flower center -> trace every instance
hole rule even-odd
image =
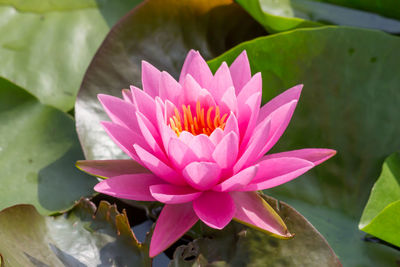
[[[228,114],[224,114],[221,118],[220,109],[218,106],[210,107],[206,110],[202,108],[199,101],[197,101],[196,106],[195,112],[193,113],[190,105],[182,105],[182,113],[176,107],[174,110],[174,115],[169,118],[169,125],[174,132],[179,136],[182,131],[186,131],[190,132],[194,135],[205,134],[209,136],[216,128],[224,129],[226,123],[225,121]]]

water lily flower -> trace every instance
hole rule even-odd
[[[112,122],[102,122],[104,129],[117,145],[129,156],[132,160],[78,161],[77,166],[84,171],[105,179],[95,186],[95,191],[121,198],[142,201],[158,201],[165,204],[156,223],[150,246],[150,256],[154,257],[175,242],[199,220],[212,228],[223,229],[232,219],[280,238],[292,237],[281,217],[255,191],[271,188],[290,181],[331,157],[337,152],[330,149],[304,149],[264,155],[274,146],[285,130],[293,114],[303,86],[299,84],[279,95],[261,107],[262,81],[260,72],[252,76],[247,55],[244,50],[230,66],[224,62],[213,76],[206,62],[196,50],[188,53],[178,81],[166,72],[161,72],[147,62],[142,63],[142,90],[134,86],[122,92],[123,99],[108,95],[98,95],[99,99]]]

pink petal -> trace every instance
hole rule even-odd
[[[233,89],[233,84],[230,72],[226,62],[223,62],[216,72],[212,80],[211,86],[209,88],[210,91],[217,103],[219,104],[222,97],[225,93],[228,88],[232,87]],[[234,96],[236,96],[235,93]]]
[[[166,125],[166,123],[164,115],[164,109],[165,109],[161,102],[161,100],[158,96],[156,99],[156,111],[157,123],[160,134],[164,148],[167,152],[168,148],[168,145],[170,141],[171,138],[176,138],[176,134],[175,133],[170,127]]]
[[[154,185],[150,186],[150,191],[152,196],[157,200],[163,203],[170,204],[176,204],[188,202],[193,200],[200,196],[202,193],[190,187],[182,186],[177,186],[166,184],[160,184],[158,185]]]
[[[237,97],[238,101],[238,106],[239,110],[238,113],[239,127],[241,130],[241,141],[242,147],[246,146],[253,132],[253,130],[256,124],[260,108],[262,91],[262,82],[261,73],[256,73],[251,79],[243,88]]]
[[[227,89],[222,96],[220,102],[221,114],[224,114],[232,112],[236,114],[237,114],[238,106],[237,98],[235,94],[235,90],[233,86]]]
[[[244,187],[250,183],[256,175],[259,167],[258,165],[254,165],[243,170],[219,184],[215,186],[212,190],[220,192],[229,191],[234,191],[242,189]]]
[[[179,136],[179,140],[180,140],[186,144],[186,145],[190,145],[194,137],[192,133],[185,131],[183,131]]]
[[[145,173],[149,173],[149,170],[148,170],[135,161],[131,160],[81,160],[76,163],[77,168],[89,174],[102,178],[108,178],[128,174]]]
[[[269,159],[285,157],[290,157],[302,159],[312,162],[314,166],[318,165],[332,157],[336,154],[336,151],[331,149],[326,149],[313,148],[309,149],[304,149],[289,151],[278,153],[266,155],[263,159]]]
[[[269,115],[267,118],[270,118],[271,124],[270,131],[267,140],[268,140],[260,151],[257,157],[258,158],[262,157],[266,153],[273,147],[280,138],[286,129],[290,121],[295,109],[297,104],[297,100],[293,100],[293,101],[286,104],[280,107]]]
[[[215,146],[208,136],[207,136],[203,134],[199,134],[201,135],[194,136],[189,145],[189,146],[193,152],[198,158],[200,160],[204,161],[208,161],[212,160],[212,154],[215,148]]]
[[[160,71],[149,63],[145,61],[142,61],[142,83],[143,91],[145,92],[153,98],[158,95],[159,95],[159,83],[161,75]]]
[[[200,94],[201,94],[202,88],[196,80],[189,74],[185,77],[184,82],[182,88],[183,86],[183,99],[181,102],[185,104],[185,106],[190,105],[195,106],[195,104],[198,99]]]
[[[122,92],[123,99],[127,102],[133,104],[133,100],[132,93],[131,91],[127,89],[123,89]]]
[[[303,86],[302,84],[293,87],[287,90],[274,98],[264,105],[260,110],[257,122],[257,124],[267,117],[274,111],[280,107],[295,100],[299,101],[298,100],[300,96]]]
[[[237,99],[245,102],[241,103],[238,102],[238,116],[237,116],[240,133],[241,141],[241,148],[245,146],[252,135],[260,107],[261,99],[261,93],[255,93],[247,99],[243,100]]]
[[[230,66],[230,71],[235,89],[236,89],[236,95],[238,95],[243,87],[251,78],[251,72],[249,62],[246,51],[244,50],[234,61]]]
[[[165,153],[159,145],[160,142],[161,144],[161,139],[158,132],[151,122],[141,113],[140,112],[136,112],[137,119],[142,135],[151,149],[151,150],[154,154],[154,155],[165,162],[167,161]]]
[[[138,159],[137,155],[133,148],[133,144],[139,144],[144,147],[149,148],[143,137],[134,132],[129,129],[114,123],[110,122],[100,122],[107,133],[116,144],[128,155],[135,160],[140,162]]]
[[[185,203],[183,204],[165,205],[161,212],[157,221],[156,226],[152,235],[150,246],[150,251],[149,253],[150,257],[154,257],[166,249],[170,246],[189,230],[198,220],[197,216],[194,212],[191,203]]]
[[[236,207],[236,211],[234,217],[235,220],[239,222],[267,233],[279,238],[283,239],[287,239],[292,237],[283,221],[280,217],[270,205],[255,192],[231,192],[231,195],[234,200]]]
[[[210,140],[215,146],[219,144],[219,143],[222,139],[224,136],[224,130],[222,130],[222,129],[218,127],[219,128],[217,128],[213,131],[209,137]]]
[[[114,123],[127,127],[133,131],[138,132],[139,130],[137,120],[135,115],[136,109],[134,105],[119,98],[110,95],[98,94],[98,98],[107,114]]]
[[[259,171],[250,184],[238,191],[251,191],[262,190],[274,187],[290,181],[294,179],[303,174],[315,166],[313,163],[304,159],[296,158],[283,157],[271,158],[266,157],[258,163],[259,167]]]
[[[151,194],[149,190],[149,186],[157,184],[163,183],[163,181],[154,175],[146,173],[148,174],[132,174],[117,176],[104,180],[97,184],[94,188],[95,191],[115,197],[119,198],[135,200],[140,201],[155,201]]]
[[[187,145],[179,139],[177,138],[172,138],[169,143],[168,152],[169,158],[176,168],[180,170],[184,168],[190,163],[194,161],[198,160],[197,156],[195,155],[188,145]]]
[[[209,86],[213,77],[212,73],[207,64],[205,60],[203,59],[198,51],[191,50],[188,54],[185,60],[180,76],[179,83],[182,85],[188,73],[199,83],[202,88],[209,88]]]
[[[197,189],[202,191],[207,190],[211,188],[219,182],[221,169],[219,167],[216,163],[208,162],[192,162],[184,168],[182,173],[186,180],[188,184]]]
[[[236,160],[238,154],[238,150],[239,142],[238,137],[234,132],[230,132],[223,138],[215,148],[214,152],[212,153],[212,157],[219,166],[223,169],[232,167]]]
[[[134,145],[134,148],[138,156],[145,166],[156,175],[166,181],[172,184],[179,185],[186,185],[186,183],[184,179],[173,169],[167,165],[159,159],[141,147],[137,145]]]
[[[219,229],[223,229],[232,219],[235,213],[235,205],[233,200],[229,193],[224,192],[206,191],[198,198],[193,201],[193,208],[198,217],[207,225],[213,228]]]
[[[234,167],[234,173],[238,172],[245,167],[253,164],[256,160],[257,156],[262,148],[265,144],[265,138],[267,137],[270,130],[270,120],[266,119],[259,125],[258,125],[257,129],[250,140],[248,146],[244,150],[242,155],[239,155],[238,159]]]
[[[137,108],[142,114],[146,116],[149,121],[154,125],[156,126],[157,124],[157,120],[155,111],[156,105],[154,99],[150,97],[147,93],[133,86],[131,86],[131,90],[133,95],[134,101],[135,105],[136,104]]]
[[[238,122],[235,114],[231,112],[226,122],[225,129],[224,127],[224,132],[227,134],[232,131],[237,135],[239,136],[240,132],[239,131]]]
[[[164,100],[169,100],[176,105],[178,105],[178,101],[182,93],[182,86],[168,73],[163,71],[161,74],[159,93],[160,98]]]

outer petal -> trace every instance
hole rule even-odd
[[[259,171],[250,184],[238,191],[252,191],[268,189],[290,181],[296,178],[311,169],[315,165],[311,162],[303,159],[297,158],[282,157],[280,158],[273,158],[261,160],[258,164],[259,164]]]
[[[116,97],[108,95],[100,94],[99,93],[98,98],[107,114],[114,123],[127,127],[133,131],[138,132],[139,130],[137,120],[135,115],[136,109],[133,104]]]
[[[198,51],[190,50],[185,60],[180,76],[179,83],[182,84],[187,74],[189,74],[199,83],[202,88],[209,88],[209,86],[213,77],[212,73],[207,64]]]
[[[231,65],[230,67],[230,71],[235,89],[236,89],[236,95],[238,95],[243,87],[251,78],[251,72],[249,62],[246,51],[244,50],[234,61]]]
[[[212,152],[212,156],[215,161],[221,168],[221,169],[228,168],[232,167],[236,160],[238,153],[239,145],[239,141],[238,136],[233,132],[231,132],[224,136],[223,138],[216,147],[213,153]]]
[[[156,184],[164,183],[161,179],[152,174],[130,174],[128,175],[123,175],[104,180],[97,184],[94,188],[95,191],[115,197],[134,200],[143,201],[155,201],[151,194],[149,190],[149,186]]]
[[[259,167],[258,165],[254,165],[243,170],[231,177],[219,184],[215,186],[214,186],[213,190],[219,192],[240,190],[241,189],[250,183],[256,175]]]
[[[259,109],[261,101],[261,93],[256,93],[244,100],[237,99],[245,102],[241,103],[238,102],[238,118],[237,116],[241,140],[241,147],[245,147],[247,141],[251,136],[253,132],[256,121],[258,117]]]
[[[150,122],[155,126],[157,125],[156,113],[155,112],[156,105],[154,99],[150,97],[147,93],[133,86],[131,86],[131,90],[133,95],[134,102],[137,107],[138,111],[139,111],[144,115],[145,115]]]
[[[235,206],[234,202],[229,193],[223,192],[206,191],[198,198],[193,201],[193,208],[198,217],[206,224],[212,228],[221,229],[225,227],[229,223],[233,217],[235,213]]]
[[[158,95],[159,95],[159,83],[161,75],[160,71],[152,65],[146,61],[142,61],[142,83],[143,91],[145,92],[153,98]]]
[[[301,84],[293,87],[287,90],[274,98],[264,105],[260,110],[257,122],[258,123],[268,116],[275,110],[284,105],[293,101],[294,100],[298,100],[300,96],[303,85]]]
[[[143,137],[132,131],[124,127],[114,123],[110,122],[101,122],[102,125],[107,133],[116,144],[128,155],[135,160],[139,160],[138,159],[137,155],[132,146],[136,143],[148,149],[148,146]]]
[[[154,185],[150,186],[150,191],[152,196],[157,200],[163,203],[170,204],[176,204],[188,202],[193,200],[200,196],[202,193],[190,187],[182,186],[176,186],[168,184],[160,184],[158,185]]]
[[[268,140],[262,148],[259,153],[257,157],[258,158],[262,157],[266,153],[273,147],[282,135],[286,129],[290,121],[295,109],[297,104],[297,100],[293,100],[293,101],[286,104],[282,106],[270,114],[271,115],[266,118],[270,118],[271,124],[270,131],[268,134]]]
[[[164,71],[161,74],[159,93],[160,98],[164,100],[169,100],[176,105],[178,105],[178,100],[180,97],[182,93],[182,86],[168,73]]]
[[[266,155],[263,159],[269,159],[285,157],[290,157],[302,159],[312,162],[314,166],[318,165],[332,157],[336,154],[336,151],[331,149],[317,148],[310,148],[308,149],[304,149],[289,151],[278,153]]]
[[[158,132],[154,126],[142,113],[138,112],[136,112],[137,119],[139,126],[141,132],[143,137],[144,138],[154,154],[156,156],[160,159],[166,162],[167,161],[166,156],[163,150],[159,145],[160,143],[161,145],[161,139]]]
[[[76,163],[77,168],[89,174],[102,178],[108,178],[127,174],[146,173],[150,173],[149,171],[134,160],[81,160]]]
[[[236,207],[236,211],[234,217],[234,219],[244,224],[282,239],[287,239],[292,237],[283,221],[280,217],[270,205],[255,192],[231,192],[231,195],[234,200]]]
[[[183,235],[198,221],[198,217],[193,210],[191,203],[183,203],[185,204],[165,205],[163,208],[156,223],[156,226],[152,236],[149,253],[150,257],[154,257],[166,249],[171,245]]]
[[[211,188],[218,183],[220,179],[220,175],[221,171],[219,167],[216,163],[208,162],[192,162],[183,169],[182,173],[186,180],[192,187],[202,191],[207,190]]]
[[[127,102],[133,104],[133,100],[132,93],[129,89],[123,89],[122,92],[123,99]]]
[[[151,171],[159,177],[168,182],[172,184],[179,185],[186,185],[186,183],[184,179],[173,169],[156,157],[141,147],[137,145],[134,145],[134,148],[138,156],[145,166]]]

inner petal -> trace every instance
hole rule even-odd
[[[194,135],[204,134],[210,136],[213,131],[218,128],[224,129],[225,125],[226,125],[227,113],[222,115],[220,109],[219,105],[211,106],[203,106],[198,99],[196,103],[196,107],[192,107],[191,105],[182,105],[181,109],[175,108],[174,113],[170,116],[168,120],[168,124],[178,137],[184,131],[190,132]]]

